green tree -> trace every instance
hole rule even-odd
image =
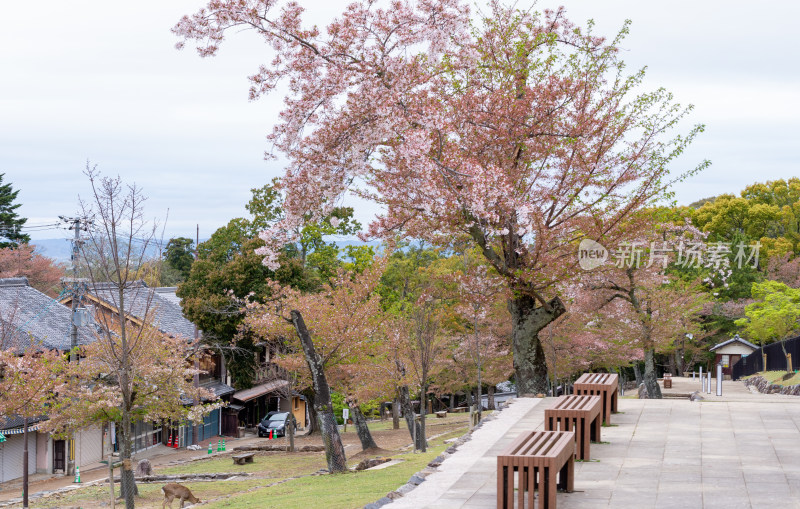
[[[284,264],[276,273],[261,264],[261,257],[253,252],[264,243],[259,238],[247,238],[247,220],[235,219],[216,231],[208,241],[201,243],[198,250],[199,258],[193,263],[188,278],[178,286],[177,295],[182,299],[181,304],[187,318],[198,325],[208,340],[213,342],[222,350],[237,389],[249,388],[254,382],[256,344],[247,333],[239,334],[239,327],[244,317],[241,307],[243,301],[260,302],[270,293],[268,280],[273,279],[294,287],[305,290],[316,289],[316,281],[309,277],[296,259],[287,256],[281,257]]]
[[[184,280],[188,277],[194,259],[193,250],[194,242],[192,239],[184,237],[179,237],[175,238],[171,238],[168,242],[163,256],[166,263],[169,267],[178,271]]]
[[[285,246],[280,256],[282,265],[274,272],[263,265],[261,256],[254,252],[265,243],[256,235],[280,218],[283,211],[283,198],[275,180],[269,184],[251,190],[252,198],[245,206],[251,218],[235,218],[214,232],[209,239],[198,246],[198,259],[192,263],[188,275],[177,291],[186,316],[203,330],[205,337],[216,344],[224,353],[227,365],[237,389],[247,388],[254,383],[257,339],[240,327],[244,318],[241,306],[243,302],[263,302],[270,294],[269,279],[304,292],[315,292],[334,276],[340,267],[351,267],[356,270],[362,269],[372,258],[371,248],[361,246],[346,250],[346,256],[350,261],[343,260],[341,248],[327,237],[331,235],[350,235],[360,230],[360,224],[352,219],[353,208],[337,208],[319,223],[306,225],[300,233],[299,243]]]
[[[2,184],[5,173],[0,174],[0,209],[0,248],[14,247],[31,241],[29,235],[22,233],[21,230],[26,222],[26,218],[19,217],[16,211],[22,204],[15,203],[19,190],[13,190],[11,183],[6,184]]]
[[[745,311],[746,318],[736,320],[736,325],[743,327],[746,336],[762,344],[780,341],[784,355],[787,355],[785,340],[797,333],[800,328],[800,289],[794,289],[781,282],[769,280],[761,283],[753,283],[752,288],[752,297],[757,301],[746,306]]]

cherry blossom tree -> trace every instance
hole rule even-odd
[[[498,300],[505,300],[507,289],[503,280],[493,273],[489,267],[478,263],[466,253],[462,257],[464,267],[462,273],[457,275],[458,293],[461,302],[456,307],[456,312],[469,322],[471,327],[471,334],[465,334],[461,347],[461,356],[469,358],[475,367],[477,385],[476,392],[478,419],[482,419],[482,390],[484,371],[487,361],[499,361],[503,353],[502,339],[497,337],[495,327],[498,323],[508,323],[507,314],[497,307]],[[460,356],[456,352],[455,359]]]
[[[0,340],[0,416],[18,416],[23,418],[23,503],[23,507],[28,508],[28,469],[29,465],[28,444],[28,423],[46,414],[56,395],[62,392],[65,384],[65,374],[68,370],[66,359],[61,352],[42,350],[28,340],[23,342],[17,341],[18,337],[4,335]],[[24,349],[25,344],[31,345]],[[17,330],[20,335],[25,334]]]
[[[60,278],[64,276],[65,272],[63,265],[56,263],[53,259],[40,255],[34,251],[34,247],[27,244],[22,244],[15,247],[0,248],[0,278],[20,277],[25,276],[31,286],[51,296],[57,296]]]
[[[285,349],[288,353],[280,356],[277,362],[287,369],[298,373],[298,385],[305,383],[313,386],[314,393],[313,402],[325,445],[329,471],[337,472],[346,470],[346,460],[334,416],[330,396],[331,386],[351,391],[348,403],[353,410],[358,433],[364,449],[376,447],[368,428],[358,406],[358,398],[350,378],[366,366],[364,359],[372,355],[380,339],[381,315],[379,297],[374,291],[385,266],[385,261],[377,260],[360,275],[341,271],[320,293],[305,293],[273,283],[271,300],[264,304],[249,303],[244,324],[248,332],[266,338],[280,338],[286,341]]]
[[[602,327],[598,330],[613,342],[624,343],[642,349],[645,365],[643,381],[649,398],[661,398],[655,367],[655,354],[657,350],[665,349],[674,341],[690,333],[700,335],[699,319],[706,298],[705,294],[690,286],[673,281],[654,265],[649,268],[631,266],[605,272],[592,287],[600,301],[598,309],[602,316]]]
[[[304,221],[323,218],[347,192],[376,201],[384,211],[369,227],[369,236],[384,238],[400,235],[447,246],[454,240],[471,242],[506,282],[510,295],[514,364],[519,393],[535,393],[546,389],[547,369],[538,332],[566,310],[553,285],[576,275],[576,242],[584,238],[618,241],[621,221],[656,198],[662,199],[670,182],[704,166],[670,177],[670,165],[703,128],[698,125],[682,136],[668,137],[690,108],[680,107],[664,89],[638,93],[645,71],[626,73],[618,53],[628,25],[611,41],[595,35],[591,24],[584,29],[569,22],[563,9],[540,13],[491,3],[487,13],[470,18],[468,5],[458,0],[397,0],[385,8],[369,0],[355,1],[324,30],[303,24],[303,9],[298,3],[273,0],[214,0],[192,16],[184,16],[172,30],[180,39],[179,48],[192,41],[202,57],[215,55],[228,32],[249,29],[256,32],[272,50],[273,59],[251,75],[251,100],[273,92],[280,82],[288,84],[284,110],[269,139],[290,164],[280,184],[286,192],[284,219],[263,232],[265,263],[274,267],[281,249]]]
[[[95,219],[80,250],[81,260],[86,266],[89,278],[83,282],[94,295],[105,295],[111,310],[98,312],[95,317],[99,326],[93,343],[85,347],[82,354],[85,358],[71,365],[72,373],[67,395],[59,399],[59,407],[52,412],[49,426],[62,431],[72,431],[91,422],[116,421],[120,430],[121,490],[127,509],[133,509],[137,490],[131,458],[133,423],[139,420],[152,421],[167,418],[190,418],[196,421],[212,409],[198,404],[187,410],[183,402],[217,399],[211,392],[193,386],[193,376],[197,372],[187,360],[198,346],[187,338],[170,338],[157,331],[153,290],[134,281],[137,270],[148,257],[148,249],[154,241],[156,226],[145,219],[144,212],[145,197],[137,184],[124,184],[121,178],[104,176],[96,168],[87,165],[86,173],[91,187],[91,194],[80,201],[82,217]],[[130,312],[134,305],[137,311],[135,321]]]

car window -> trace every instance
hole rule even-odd
[[[281,421],[285,420],[288,414],[286,413],[282,413],[278,414],[275,414],[269,417],[270,422],[271,421]]]

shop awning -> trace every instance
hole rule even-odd
[[[288,381],[284,380],[275,380],[255,386],[251,388],[235,392],[232,396],[232,398],[242,402],[245,402],[284,388],[288,386]]]

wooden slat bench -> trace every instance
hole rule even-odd
[[[244,453],[232,456],[234,464],[239,465],[243,465],[246,463],[253,463],[255,453],[251,452],[249,453]]]
[[[578,378],[574,384],[574,389],[575,395],[597,395],[602,397],[602,402],[603,408],[602,413],[604,422],[611,424],[610,417],[612,412],[617,412],[618,408],[618,374],[596,373],[585,373]]]
[[[586,396],[570,395],[557,398],[555,405],[545,410],[545,430],[550,431],[573,431],[576,439],[576,459],[590,460],[590,441],[600,442],[601,438],[602,420],[601,412],[602,408],[602,401],[600,396]]]
[[[515,472],[517,472],[517,508],[534,509],[534,492],[538,487],[539,495],[539,509],[555,508],[557,486],[570,492],[574,489],[574,464],[575,442],[574,433],[557,431],[533,431],[522,434],[504,451],[497,458],[497,509],[513,509],[515,492]]]

